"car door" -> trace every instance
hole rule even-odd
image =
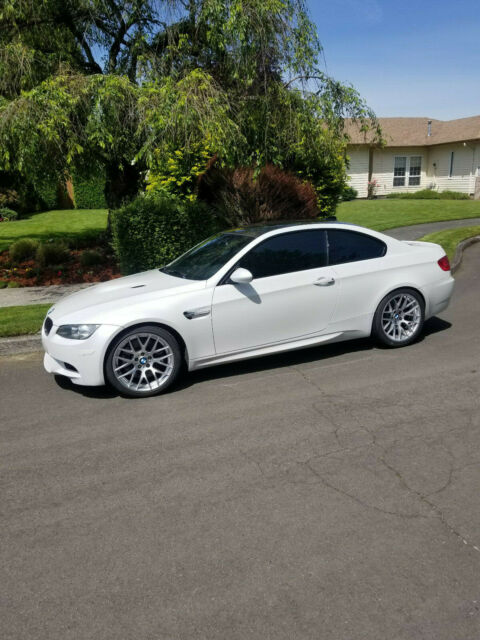
[[[233,284],[227,279],[215,287],[212,306],[212,321],[216,353],[226,353],[295,340],[324,331],[330,322],[338,296],[332,269],[327,266],[326,234],[324,230],[312,229],[282,233],[268,237],[252,248],[235,266],[247,269],[254,275],[250,284]]]
[[[337,285],[340,292],[339,301],[335,313],[334,322],[351,322],[351,329],[357,329],[358,319],[365,318],[375,311],[375,306],[378,296],[378,291],[384,290],[389,277],[388,261],[385,256],[387,248],[386,244],[379,239],[362,232],[334,228],[327,231],[328,245],[328,263],[333,270]]]

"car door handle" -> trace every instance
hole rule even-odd
[[[326,277],[322,277],[320,278],[314,282],[314,285],[319,286],[331,286],[335,284],[335,278],[333,277],[328,278]]]

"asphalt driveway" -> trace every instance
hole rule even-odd
[[[0,612],[2,638],[20,640],[405,640],[479,640],[480,628],[480,245],[467,249],[451,308],[428,324],[424,340],[399,351],[376,349],[367,341],[346,343],[192,373],[179,390],[163,397],[130,402],[103,390],[76,389],[58,384],[42,371],[40,354],[0,359],[0,414],[2,493]]]

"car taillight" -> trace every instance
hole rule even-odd
[[[438,260],[438,264],[443,271],[450,271],[450,265],[448,257],[445,254],[443,257]]]

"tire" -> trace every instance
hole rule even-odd
[[[181,371],[183,362],[182,351],[178,341],[169,331],[154,325],[133,327],[118,336],[109,347],[105,362],[105,376],[108,383],[123,395],[129,397],[146,397],[158,395],[164,393],[176,380]]]
[[[392,348],[404,347],[414,342],[422,332],[425,316],[425,304],[421,295],[413,289],[407,288],[402,288],[391,292],[384,297],[378,306],[373,321],[372,334],[376,340],[385,346]]]

